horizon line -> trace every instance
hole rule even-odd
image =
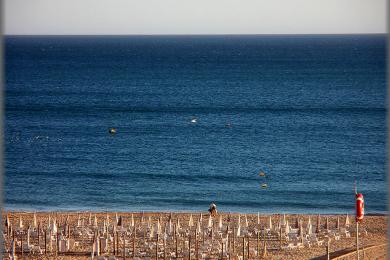
[[[387,35],[387,32],[374,32],[370,33],[262,33],[246,33],[242,34],[230,33],[221,33],[209,34],[207,33],[203,34],[199,33],[190,34],[192,33],[186,34],[180,34],[182,33],[172,34],[3,34],[4,37],[11,36],[299,36],[322,35],[329,35],[327,36],[336,35]]]

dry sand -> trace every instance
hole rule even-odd
[[[196,228],[196,224],[201,212],[183,213],[169,213],[165,212],[151,213],[117,213],[117,216],[123,217],[123,225],[128,231],[128,237],[124,238],[130,243],[126,246],[130,252],[126,259],[132,259],[132,234],[131,222],[132,214],[137,230],[136,251],[141,252],[147,243],[155,245],[155,239],[143,238],[143,233],[147,228],[147,220],[151,217],[153,227],[160,217],[162,229],[168,224],[168,219],[172,216],[172,223],[176,224],[179,217],[182,231],[188,230],[189,215],[192,215],[195,227],[191,227],[192,233]],[[263,242],[260,243],[260,257],[251,251],[257,248],[257,238],[254,230],[259,228],[257,221],[257,214],[247,214],[248,224],[248,229],[252,234],[250,241],[250,259],[325,259],[327,242],[320,246],[316,245],[299,249],[280,249],[280,240],[274,241],[267,241],[267,256],[263,258]],[[71,231],[71,237],[74,236],[79,216],[87,227],[89,216],[97,216],[98,226],[102,229],[108,213],[112,228],[116,217],[115,213],[89,212],[78,213],[74,212],[36,212],[37,223],[40,223],[40,227],[47,227],[49,217],[56,220],[59,225],[59,233],[67,218]],[[360,246],[366,248],[373,245],[379,245],[387,243],[387,216],[366,216],[359,228],[361,232],[360,237]],[[24,255],[24,259],[91,259],[92,240],[84,240],[74,251],[79,252],[78,256],[48,254],[48,255]],[[350,225],[351,238],[342,236],[340,240],[330,240],[330,251],[332,256],[338,255],[340,251],[347,253],[355,248],[355,220],[350,216],[351,227]],[[3,220],[8,214],[13,229],[17,229],[21,217],[25,231],[33,223],[33,212],[3,212]],[[245,229],[246,223],[245,214],[231,213],[221,213],[224,227],[230,222],[230,230],[237,229],[238,218],[240,214],[241,229]],[[321,215],[321,226],[323,230],[327,216],[329,220],[329,229],[335,229],[338,216],[340,220],[340,226],[344,227],[346,215]],[[366,251],[365,259],[386,259],[386,251],[384,247]],[[285,215],[290,225],[294,226],[297,218],[303,221],[304,230],[308,221],[309,215]],[[172,258],[168,254],[175,251],[174,240],[167,239],[167,260]],[[260,215],[260,228],[267,227],[270,215]],[[235,238],[236,253],[242,254],[242,237]],[[206,211],[202,213],[203,219],[202,224],[205,230],[208,224],[209,215]],[[185,235],[179,238],[179,258],[183,259],[180,254],[183,243],[189,238]],[[278,215],[271,215],[273,225],[277,226],[282,216]],[[221,259],[216,248],[215,253],[207,254],[208,259]],[[317,215],[310,215],[314,233],[317,223]],[[213,219],[214,228],[218,229],[219,216]],[[6,236],[5,248],[9,248],[11,237]],[[151,259],[155,259],[155,249],[150,250]],[[199,248],[202,241],[202,236],[198,234]],[[194,235],[192,235],[192,247],[195,251]],[[37,238],[31,238],[32,243],[37,245]],[[44,247],[42,236],[40,246]],[[7,252],[3,257],[9,260]],[[218,236],[215,232],[215,240],[219,240]],[[283,240],[283,245],[288,245],[287,241]],[[322,233],[319,237],[326,240]],[[114,253],[111,246],[111,256]],[[205,240],[211,239],[206,235]],[[6,230],[3,222],[3,230]],[[194,255],[190,259],[196,259]],[[277,228],[274,233],[278,234]],[[83,250],[85,255],[81,256]],[[123,259],[121,256],[116,259]],[[184,259],[189,259],[187,255]],[[78,241],[75,235],[74,239]]]

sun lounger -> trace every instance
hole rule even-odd
[[[313,245],[321,246],[322,245],[324,241],[323,240],[319,240],[316,235],[317,234],[310,234],[312,235],[308,235],[307,240]]]
[[[340,234],[345,236],[346,238],[350,238],[351,236],[349,231],[345,228],[341,228],[340,230]]]

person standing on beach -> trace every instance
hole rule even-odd
[[[208,211],[209,211],[212,217],[215,217],[217,214],[217,208],[215,204],[213,203],[211,203]]]

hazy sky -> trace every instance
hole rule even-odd
[[[386,33],[386,0],[5,0],[5,34],[12,34],[252,34],[346,33]]]

